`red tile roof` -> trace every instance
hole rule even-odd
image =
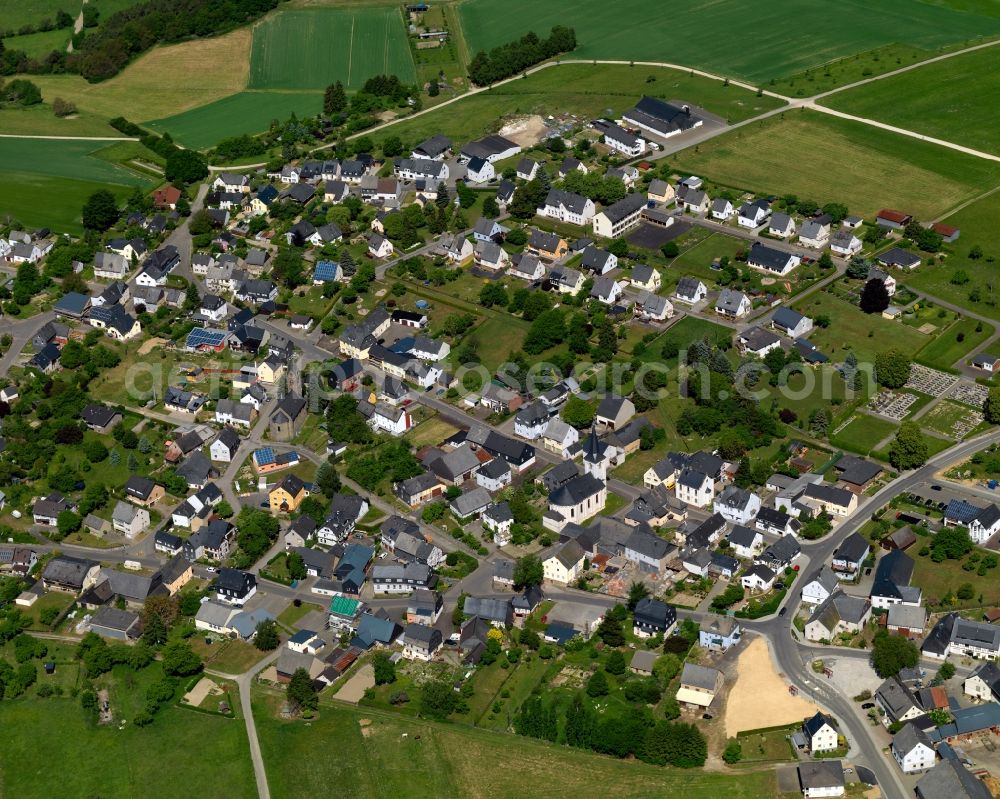
[[[882,219],[900,224],[906,224],[912,219],[911,215],[891,209],[883,209],[878,213],[877,218]]]

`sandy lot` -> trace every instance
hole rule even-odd
[[[334,698],[350,703],[357,704],[364,695],[365,690],[375,686],[374,669],[369,663],[362,667],[339,689]]]
[[[144,342],[140,347],[138,351],[138,356],[143,356],[151,352],[153,350],[169,342],[166,339],[155,337]]]
[[[540,142],[546,130],[544,119],[539,115],[533,115],[515,119],[505,125],[500,129],[499,134],[524,147],[528,147]]]
[[[192,706],[199,707],[208,696],[222,693],[221,688],[212,680],[204,676],[191,690],[184,695],[183,702]]]
[[[754,639],[740,655],[737,664],[738,678],[730,690],[725,710],[725,727],[727,737],[733,737],[740,731],[788,724],[798,721],[815,713],[819,707],[799,696],[792,696],[788,691],[788,683],[780,677],[773,663],[765,640],[759,637]]]

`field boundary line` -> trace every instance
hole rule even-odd
[[[347,85],[350,86],[352,73],[353,59],[353,48],[356,16],[352,14],[352,22],[348,58],[348,76]]]
[[[12,134],[0,133],[0,138],[32,139],[49,140],[88,141],[110,141],[114,142],[123,141],[140,141],[140,138],[130,137],[104,137],[70,136],[42,135],[20,134]]]

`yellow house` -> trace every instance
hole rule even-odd
[[[286,371],[285,364],[278,359],[269,357],[257,366],[257,376],[259,380],[265,383],[273,385],[278,383],[284,375]]]
[[[577,579],[582,574],[585,558],[585,554],[579,543],[571,539],[559,546],[543,559],[543,569],[544,579],[561,584],[567,584]]]
[[[287,513],[294,512],[308,495],[302,480],[293,474],[289,474],[284,477],[280,483],[269,492],[269,505],[272,513]]]

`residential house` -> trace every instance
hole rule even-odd
[[[833,751],[839,747],[837,728],[833,718],[818,711],[816,714],[805,720],[802,726],[802,731],[806,739],[809,752],[814,754]]]
[[[711,622],[706,625],[702,625],[699,632],[699,645],[707,650],[726,652],[741,641],[742,629],[739,623],[734,617],[727,616],[713,618]]]
[[[704,283],[695,278],[687,277],[682,277],[679,281],[673,295],[674,299],[689,305],[693,305],[706,299],[707,295],[707,288]]]
[[[861,239],[853,233],[852,229],[846,228],[842,228],[831,235],[830,246],[832,252],[844,258],[849,258],[860,253],[863,243]]]
[[[630,284],[634,287],[655,293],[660,289],[661,283],[661,279],[659,271],[653,267],[643,264],[634,264],[629,279]]]
[[[544,579],[553,582],[565,585],[575,581],[582,573],[585,554],[579,543],[574,540],[569,540],[554,547],[548,554],[543,556],[542,560]]]
[[[871,603],[873,607],[886,609],[893,604],[902,604],[920,605],[921,591],[919,587],[910,585],[914,564],[913,559],[901,550],[895,550],[883,556],[876,566],[873,583],[870,592]]]
[[[637,315],[646,320],[655,321],[663,321],[674,316],[674,308],[672,304],[667,298],[644,290],[637,298],[634,308]]]
[[[676,609],[672,606],[661,601],[650,597],[645,597],[636,604],[633,616],[634,623],[633,632],[637,637],[646,638],[658,635],[668,637],[676,626],[677,618]]]
[[[806,622],[804,632],[806,640],[814,642],[831,641],[838,635],[845,633],[859,633],[867,623],[871,613],[871,605],[866,599],[845,594],[838,589],[817,606]]]
[[[714,309],[716,313],[727,318],[740,318],[747,315],[752,309],[752,303],[749,297],[742,292],[727,288],[724,288],[720,293],[715,305]]]
[[[886,268],[893,267],[901,268],[905,270],[912,270],[922,263],[920,256],[911,251],[896,247],[881,254],[876,257],[877,263],[881,266]]]
[[[737,215],[737,222],[740,227],[751,229],[755,229],[767,222],[771,215],[771,207],[770,202],[765,199],[757,199],[757,200],[745,202],[739,207]]]
[[[537,209],[538,215],[581,226],[590,223],[596,213],[596,209],[592,200],[581,195],[559,189],[553,188],[548,191],[543,206]]]
[[[726,537],[732,550],[736,556],[744,558],[753,558],[763,547],[763,536],[760,531],[752,529],[741,524],[736,524]]]
[[[592,288],[590,293],[590,297],[597,300],[606,305],[611,306],[615,305],[622,297],[622,286],[613,278],[609,276],[598,276],[594,279]]]
[[[481,517],[484,528],[492,533],[495,545],[499,547],[508,546],[511,542],[511,529],[514,519],[508,503],[504,502],[492,504],[484,510]]]
[[[539,163],[529,158],[524,157],[519,160],[516,166],[516,177],[521,180],[528,181],[534,180],[538,172],[540,167]]]
[[[823,564],[805,578],[801,590],[802,603],[816,605],[821,604],[835,592],[839,589],[839,576],[828,564]]]
[[[405,627],[403,638],[403,648],[402,653],[404,658],[412,660],[430,661],[443,644],[443,638],[440,630],[423,624],[411,623]]]
[[[57,555],[46,564],[41,576],[42,584],[46,590],[72,593],[77,594],[95,585],[101,570],[100,564],[92,561],[64,555]]]
[[[838,546],[833,554],[832,563],[832,568],[841,580],[850,580],[858,576],[865,561],[871,552],[871,548],[868,542],[856,532],[846,537]]]
[[[582,252],[580,265],[581,269],[595,273],[597,275],[602,275],[618,267],[618,261],[617,256],[605,250],[589,244]]]
[[[744,589],[754,592],[761,592],[768,591],[772,589],[777,576],[776,572],[769,567],[760,563],[751,566],[741,577],[741,583]]]
[[[843,764],[840,760],[822,760],[813,762],[802,763],[797,767],[800,786],[805,799],[818,799],[822,797],[830,797],[843,796],[845,792]]]
[[[730,200],[723,198],[716,198],[711,205],[711,216],[715,219],[724,222],[728,222],[732,217],[736,215],[736,209]]]
[[[803,246],[816,249],[823,249],[829,243],[831,232],[831,218],[825,214],[803,222],[799,229],[799,243]]]
[[[783,276],[788,274],[801,263],[801,259],[798,255],[763,244],[758,241],[752,245],[747,257],[748,266],[774,275]]]
[[[510,256],[498,243],[490,241],[477,241],[473,252],[475,265],[496,273],[506,270],[511,261]]]
[[[779,212],[773,214],[768,225],[768,234],[775,237],[783,239],[788,239],[792,237],[796,234],[797,228],[795,223],[791,216],[785,213]]]
[[[894,676],[885,680],[874,693],[874,701],[884,712],[883,723],[887,726],[892,723],[897,722],[903,723],[923,715],[924,711],[908,686],[902,683],[898,677]]]
[[[112,525],[114,530],[123,534],[129,541],[150,527],[150,515],[147,509],[122,501],[118,501],[112,515]]]
[[[272,513],[278,512],[290,513],[295,511],[308,494],[304,482],[297,476],[293,474],[287,474],[268,494],[269,507]]]
[[[755,325],[740,332],[735,339],[741,353],[762,358],[771,351],[781,348],[781,341],[776,335],[761,327]]]
[[[890,749],[893,756],[903,773],[908,774],[920,773],[933,768],[936,762],[937,753],[926,732],[915,723],[911,722],[905,724],[893,737]]]
[[[677,499],[689,505],[700,508],[706,507],[713,501],[715,494],[715,480],[710,476],[691,468],[685,468],[676,476],[675,491]]]
[[[533,228],[530,233],[527,245],[528,250],[543,258],[554,260],[562,257],[568,253],[569,246],[565,239],[557,234]]]
[[[676,697],[677,701],[691,707],[708,708],[712,703],[721,690],[724,680],[722,672],[715,669],[690,662],[685,662],[680,678],[680,684]]]
[[[781,306],[773,313],[770,324],[773,329],[790,338],[797,339],[809,333],[813,328],[813,320],[785,306]]]
[[[531,282],[535,282],[540,280],[545,277],[546,271],[545,267],[540,260],[538,256],[531,253],[523,253],[513,256],[511,265],[508,270],[509,275]]]
[[[679,195],[679,203],[686,212],[699,215],[705,215],[713,206],[711,199],[704,190],[698,189],[690,189]]]
[[[963,690],[965,694],[983,702],[988,702],[1000,700],[1000,665],[993,661],[988,661],[977,666],[963,682]]]
[[[477,158],[470,159],[466,166],[466,181],[479,184],[486,183],[495,179],[496,173],[493,163],[482,158]]]
[[[924,656],[938,660],[943,660],[950,654],[963,658],[972,658],[984,660],[1000,660],[1000,627],[991,624],[964,619],[954,612],[940,618],[922,645],[921,651]]]
[[[584,281],[583,274],[578,270],[568,267],[556,265],[552,267],[549,273],[549,281],[554,286],[560,294],[568,294],[572,296],[576,296],[582,288]]]
[[[610,239],[621,236],[624,232],[639,223],[641,213],[645,205],[645,197],[639,193],[632,193],[627,195],[622,199],[603,209],[592,218],[592,228],[595,235]]]

